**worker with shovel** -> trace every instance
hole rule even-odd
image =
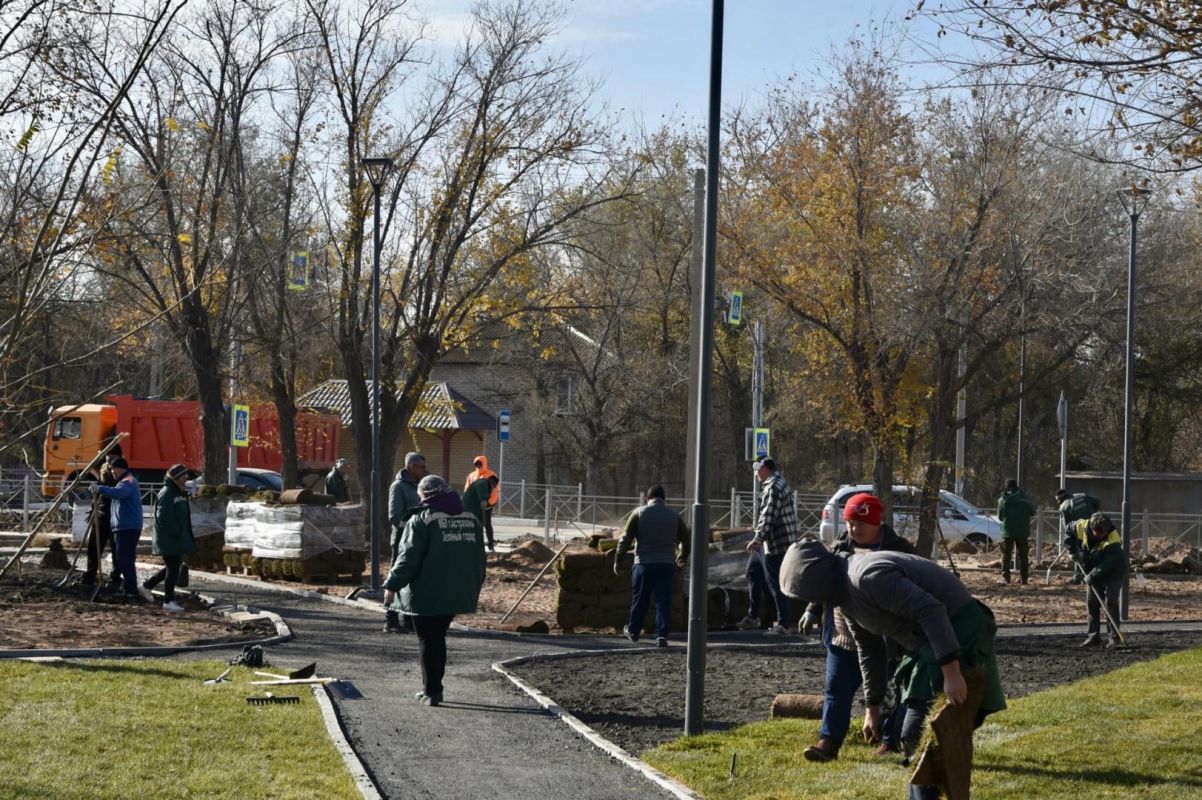
[[[781,568],[781,588],[792,598],[837,606],[848,620],[860,653],[869,654],[884,648],[883,636],[899,645],[905,654],[894,674],[907,710],[900,737],[906,747],[918,742],[927,705],[942,691],[948,702],[930,721],[937,737],[923,751],[911,780],[910,797],[919,800],[939,797],[941,791],[951,798],[967,798],[971,781],[972,732],[988,715],[1006,707],[994,654],[995,624],[991,610],[972,597],[963,582],[936,563],[916,555],[882,551],[857,554],[846,560],[828,551],[821,542],[807,539],[790,546]],[[888,678],[884,659],[861,656],[862,676],[869,696],[883,696]],[[879,714],[868,722],[879,725]]]
[[[1080,647],[1114,647],[1121,634],[1118,627],[1120,590],[1129,567],[1129,559],[1123,548],[1121,538],[1109,517],[1101,513],[1095,513],[1086,520],[1077,520],[1066,528],[1066,546],[1084,571],[1084,582],[1087,588],[1088,635]],[[1100,616],[1104,601],[1108,624],[1108,635],[1104,643],[1100,635]]]
[[[100,565],[105,548],[109,547],[111,553],[112,569],[109,584],[115,593],[121,586],[121,573],[118,564],[115,544],[113,540],[110,514],[112,500],[102,495],[94,495],[92,501],[93,509],[89,519],[86,569],[80,583],[86,590],[94,588],[101,570]],[[108,453],[99,473],[99,483],[109,487],[116,487],[118,480],[111,469],[112,461],[123,456],[120,444],[115,444]]]

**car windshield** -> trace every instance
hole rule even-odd
[[[276,473],[261,473],[257,476],[274,491],[282,491],[282,477]]]
[[[959,496],[946,491],[941,491],[940,494],[942,501],[963,512],[976,514],[982,512],[979,508],[969,503]]]

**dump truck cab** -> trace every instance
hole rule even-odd
[[[116,432],[117,410],[115,406],[100,404],[78,404],[52,408],[44,444],[44,474],[42,492],[48,496],[56,495],[90,463],[95,455]]]

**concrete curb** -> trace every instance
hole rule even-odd
[[[492,663],[492,669],[506,677],[542,707],[556,716],[591,743],[626,766],[638,772],[680,800],[703,800],[702,796],[641,760],[634,757],[564,709],[547,696],[510,671],[505,665],[525,661],[527,657]],[[579,653],[558,654],[559,655],[575,656]]]
[[[361,760],[346,738],[334,705],[328,693],[328,686],[315,684],[310,687],[314,698],[321,712],[322,718],[331,741],[341,757],[364,800],[382,800],[382,796]]]
[[[192,645],[170,646],[54,649],[0,649],[0,659],[111,657],[145,656],[149,657],[173,655],[179,653],[239,648],[249,645],[271,645],[286,642],[292,638],[291,630],[285,621],[278,614],[248,606],[239,606],[221,602],[214,598],[198,593],[193,594],[210,604],[209,613],[229,618],[235,614],[244,614],[243,621],[258,618],[268,618],[275,627],[276,635],[262,639]]]

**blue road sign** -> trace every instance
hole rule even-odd
[[[249,447],[249,429],[250,407],[246,405],[233,404],[233,408],[231,432],[231,445],[238,447]]]
[[[498,423],[497,432],[498,440],[502,442],[510,441],[510,425],[511,415],[510,411],[506,409],[501,409],[498,414]]]
[[[770,429],[766,428],[755,428],[755,456],[757,460],[770,457]]]

